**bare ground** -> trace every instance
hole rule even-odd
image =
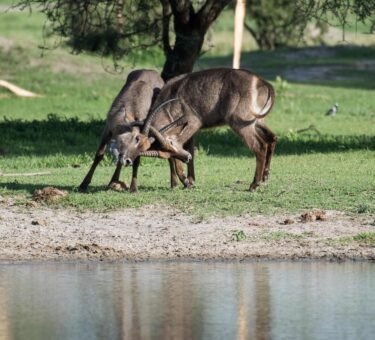
[[[375,247],[373,242],[357,241],[352,237],[359,233],[375,231],[374,216],[364,215],[350,215],[334,211],[326,211],[326,220],[320,221],[301,222],[301,215],[253,216],[249,215],[223,218],[213,218],[203,221],[170,208],[155,206],[150,206],[140,209],[130,209],[105,213],[83,212],[61,208],[53,209],[43,205],[33,206],[19,206],[10,200],[3,199],[0,203],[0,260],[7,261],[50,260],[125,260],[138,261],[167,259],[220,260],[271,259],[295,259],[360,260],[375,261]]]

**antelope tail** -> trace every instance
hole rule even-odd
[[[257,88],[253,87],[252,92],[252,107],[254,116],[258,119],[264,118],[271,110],[274,103],[275,95],[274,89],[273,88],[271,84],[267,83],[263,86],[267,88],[267,98],[263,106],[264,107],[260,107],[257,101],[259,92]]]

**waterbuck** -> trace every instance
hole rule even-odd
[[[273,106],[275,97],[272,85],[250,71],[220,68],[200,71],[173,79],[165,85],[159,94],[153,106],[153,110],[148,116],[142,131],[133,131],[132,138],[127,134],[119,134],[117,138],[120,155],[120,161],[125,165],[131,165],[139,155],[167,158],[174,157],[181,159],[188,158],[183,146],[200,129],[227,124],[240,136],[248,147],[256,154],[256,169],[254,178],[249,190],[253,191],[262,182],[267,180],[270,170],[270,164],[276,143],[276,136],[264,125],[263,120]],[[180,120],[183,124],[177,124],[162,134],[153,133],[163,146],[165,152],[145,150],[139,146],[153,141],[148,136],[150,131],[157,132],[170,124]]]
[[[101,138],[100,144],[97,150],[94,161],[89,171],[78,188],[82,191],[86,191],[92,179],[94,173],[97,166],[103,158],[107,146],[111,139],[115,137],[118,133],[123,133],[126,131],[130,131],[137,126],[141,126],[140,121],[144,121],[150,109],[153,100],[164,84],[163,80],[157,72],[152,70],[136,70],[129,73],[125,84],[113,102],[107,116],[106,123]],[[121,169],[121,162],[118,162],[117,166],[109,185],[110,186],[115,183],[120,183],[119,180]],[[137,173],[134,173],[135,167],[133,170],[133,178],[136,178]]]

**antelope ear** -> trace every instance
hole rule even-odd
[[[155,142],[155,138],[153,137],[149,137],[148,139],[151,145],[152,144]]]

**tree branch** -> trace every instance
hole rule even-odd
[[[191,3],[191,0],[169,0],[173,15],[174,15],[175,19],[183,24],[187,24],[191,19],[191,15],[195,15],[194,9]]]
[[[162,5],[162,37],[163,49],[166,54],[170,53],[171,49],[170,43],[169,32],[170,19],[172,14],[170,4],[168,0],[160,0]]]
[[[206,31],[210,25],[214,22],[221,12],[232,0],[207,0],[206,2],[197,13],[197,22],[198,20],[200,26],[203,31]]]

